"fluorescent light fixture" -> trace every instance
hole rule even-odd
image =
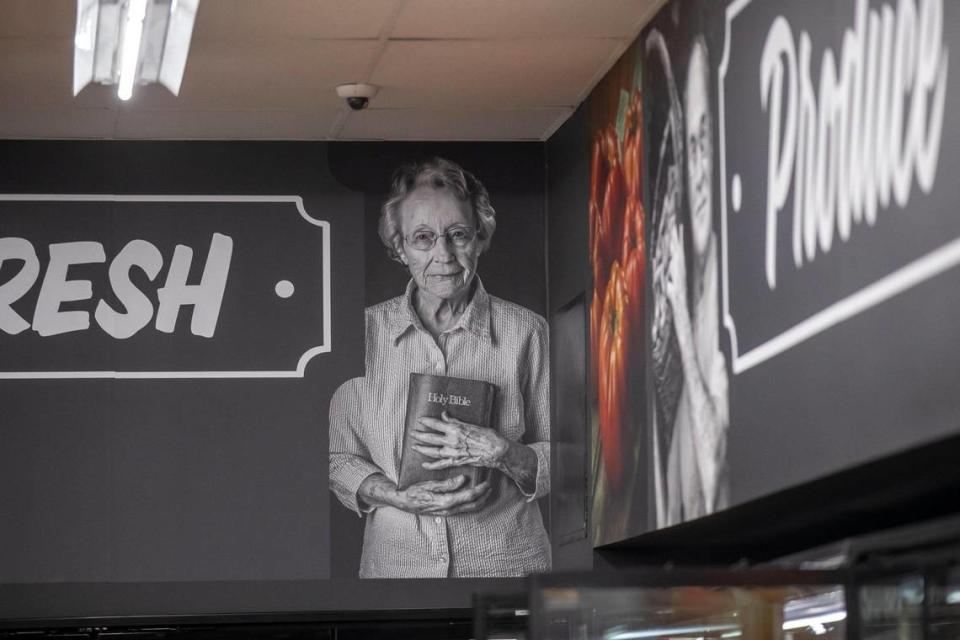
[[[74,77],[73,88],[75,96],[90,82],[118,86],[118,96],[124,100],[130,99],[135,85],[159,82],[177,96],[180,90],[199,0],[77,0],[77,19],[74,43]]]
[[[783,630],[791,630],[812,627],[822,626],[826,624],[834,623],[842,621],[846,619],[847,615],[845,611],[836,611],[836,612],[785,621],[782,626]]]
[[[727,625],[718,624],[716,625],[709,625],[678,627],[670,627],[642,630],[626,630],[605,634],[605,640],[639,640],[649,638],[655,638],[669,636],[688,635],[731,631],[740,629],[737,625],[725,624]]]
[[[669,636],[678,636],[722,632],[720,637],[725,639],[741,637],[742,631],[738,625],[710,625],[679,627],[670,627],[640,630],[620,630],[605,635],[605,640],[639,640]],[[824,625],[844,621],[847,616],[846,611],[837,611],[826,614],[785,621],[781,626],[784,631],[807,628],[811,628],[817,635],[821,635],[827,631]]]

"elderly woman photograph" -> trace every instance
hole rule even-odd
[[[398,168],[380,217],[379,234],[390,257],[408,269],[410,278],[404,294],[366,309],[366,375],[342,384],[330,404],[330,478],[332,491],[347,508],[366,518],[359,574],[362,578],[512,577],[550,570],[550,546],[536,500],[549,492],[549,387],[547,327],[543,318],[528,309],[488,294],[477,273],[479,258],[490,246],[497,220],[486,189],[475,176],[448,160],[438,158]],[[462,474],[443,481],[423,481],[401,490],[397,487],[410,373],[427,373],[486,381],[498,387],[490,427],[464,423],[444,415],[443,419],[423,418],[414,434],[417,450],[431,460],[423,465],[433,470],[465,465],[490,468],[489,478],[473,487]]]

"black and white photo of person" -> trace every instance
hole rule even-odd
[[[438,158],[404,165],[394,175],[391,191],[381,211],[379,234],[390,257],[409,270],[410,279],[404,294],[366,309],[366,376],[343,383],[330,403],[330,487],[342,505],[366,519],[359,573],[361,578],[513,577],[550,570],[550,545],[536,500],[549,492],[549,387],[548,334],[545,319],[530,310],[487,293],[477,273],[479,258],[490,245],[497,221],[486,189],[476,177],[449,160]],[[424,481],[401,490],[397,487],[410,373],[430,373],[491,382],[498,388],[491,427],[468,424],[448,417],[438,420],[423,417],[414,435],[418,451],[433,460],[423,465],[436,469],[464,465],[491,468],[489,479],[471,487],[463,475],[442,481]]]
[[[713,226],[713,124],[710,109],[710,70],[707,45],[702,36],[694,37],[688,57],[682,103],[673,87],[667,138],[675,135],[671,154],[660,154],[667,164],[666,195],[659,201],[657,236],[654,257],[654,293],[655,299],[654,342],[659,338],[663,348],[654,348],[655,370],[661,372],[660,403],[671,405],[671,410],[658,412],[655,419],[672,420],[672,424],[661,425],[657,432],[664,440],[659,448],[661,473],[658,500],[658,524],[664,527],[708,514],[729,505],[726,446],[729,422],[727,362],[720,348],[718,242]],[[665,68],[669,69],[669,57],[663,39],[654,34],[655,50],[661,54]],[[672,73],[667,73],[667,84],[673,84]]]

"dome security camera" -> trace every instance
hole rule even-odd
[[[370,100],[375,97],[380,87],[375,85],[359,83],[351,83],[337,86],[336,89],[338,96],[346,101],[351,110],[358,111],[365,109],[369,104]]]
[[[347,97],[347,103],[350,108],[354,110],[362,110],[366,108],[369,103],[369,99],[365,97]]]

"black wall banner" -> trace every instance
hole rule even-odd
[[[960,6],[943,0],[812,2],[799,4],[767,0],[729,2],[721,18],[723,50],[716,63],[718,158],[717,227],[722,239],[723,325],[729,341],[732,382],[730,448],[734,498],[738,501],[960,430],[960,368],[958,364],[960,301],[960,218],[955,214],[960,191],[955,177],[960,166],[960,84],[955,76],[960,66]]]
[[[951,78],[950,43],[959,35],[946,27],[957,27],[951,4],[933,0],[870,4],[866,0],[799,7],[757,0],[731,3],[724,14],[725,44],[718,68],[721,229],[724,239],[724,322],[731,336],[733,372],[740,373],[787,352],[791,348],[960,264],[960,218],[951,213],[958,192],[951,176],[960,146],[960,131],[950,108],[960,100],[960,85]],[[834,19],[825,25],[821,9]]]
[[[402,163],[439,155],[458,162],[481,178],[497,211],[497,233],[478,270],[488,291],[544,314],[543,146],[535,143],[422,145],[418,144],[0,142],[0,458],[0,620],[32,618],[466,607],[475,589],[516,587],[509,579],[418,580],[415,589],[398,589],[396,581],[360,580],[357,576],[364,522],[333,499],[328,478],[328,413],[332,394],[344,380],[364,375],[364,307],[403,293],[410,272],[387,258],[375,228],[393,171]]]
[[[332,178],[323,144],[7,142],[0,145],[0,278],[0,501],[0,583],[32,585],[235,581],[322,580],[330,577],[330,502],[328,490],[326,414],[330,395],[342,381],[363,372],[363,199]],[[66,611],[56,592],[30,596],[16,589],[0,598],[8,607],[32,603],[41,611]],[[1,613],[29,616],[29,607]]]
[[[644,81],[651,276],[651,330],[656,430],[652,453],[657,495],[655,526],[674,524],[960,431],[960,367],[958,363],[960,302],[960,219],[954,214],[960,194],[955,175],[960,167],[960,84],[956,80],[960,7],[941,0],[862,0],[828,1],[736,0],[725,4],[688,0],[670,2],[641,34],[647,54]],[[696,360],[682,358],[684,332],[695,345]],[[673,321],[683,306],[693,330]],[[685,295],[671,295],[678,282],[687,283]],[[705,210],[709,225],[697,225]]]

